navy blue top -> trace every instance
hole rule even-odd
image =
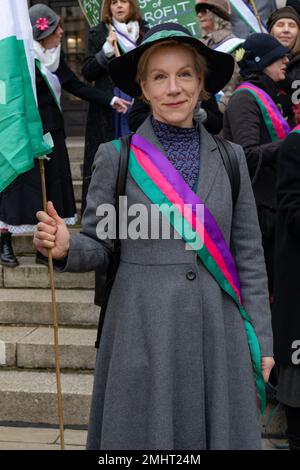
[[[157,120],[152,117],[152,125],[154,132],[162,146],[168,159],[184,179],[191,189],[195,189],[198,178],[200,163],[200,132],[199,127],[187,128],[182,128],[163,123]]]

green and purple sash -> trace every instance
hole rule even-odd
[[[199,198],[191,189],[166,157],[156,147],[139,135],[134,134],[132,138],[128,169],[132,177],[144,193],[159,209],[169,222],[187,243],[192,239],[198,242],[192,246],[200,259],[219,285],[236,303],[243,319],[252,360],[256,386],[257,390],[258,406],[263,414],[266,405],[265,386],[261,370],[261,360],[260,347],[252,323],[243,307],[242,302],[240,283],[234,259],[222,234],[212,214]],[[203,218],[199,216],[197,208],[201,204],[204,209]],[[119,151],[119,142],[113,141],[118,151]],[[168,208],[173,208],[173,218]]]
[[[289,125],[282,115],[274,102],[271,98],[266,92],[252,84],[247,82],[243,82],[235,91],[234,94],[247,90],[246,91],[252,94],[255,98],[258,104],[271,139],[273,141],[284,139],[288,135],[291,130]]]

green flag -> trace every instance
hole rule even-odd
[[[195,37],[200,37],[200,26],[195,11],[195,0],[138,0],[140,10],[143,17],[148,23],[150,27],[163,22],[177,22],[186,27]],[[101,4],[101,0],[78,0],[84,14],[90,26],[96,26],[99,22]]]
[[[27,0],[1,0],[0,33],[0,140],[0,192],[4,190],[18,175],[31,169],[34,165],[34,158],[42,156],[52,151],[51,146],[44,141],[42,125],[36,102],[35,77],[32,30],[28,12]]]

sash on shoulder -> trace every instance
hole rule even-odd
[[[223,41],[217,46],[213,48],[215,50],[220,52],[229,53],[229,54],[233,52],[240,46],[245,42],[245,40],[241,38],[233,37],[235,38],[226,39]]]
[[[165,156],[152,144],[135,133],[132,137],[128,168],[129,172],[137,184],[144,193],[158,208],[184,240],[193,248],[199,258],[223,291],[227,293],[237,305],[243,319],[252,361],[258,401],[258,407],[263,415],[266,404],[266,391],[261,369],[261,356],[259,343],[251,321],[243,307],[242,302],[240,283],[234,259],[217,223],[209,210],[187,184],[182,177]],[[197,206],[202,205],[204,209],[203,220],[198,215]],[[170,214],[168,207],[173,209],[173,218]],[[115,146],[119,152],[118,142],[114,140]],[[190,239],[197,240],[195,244],[190,243]]]
[[[262,116],[272,141],[283,139],[289,134],[291,130],[289,125],[280,112],[275,103],[271,98],[265,91],[254,85],[248,82],[244,82],[235,90],[233,94],[241,92],[246,91],[252,94],[256,100],[262,114]]]
[[[229,2],[232,7],[232,8],[237,14],[249,27],[253,32],[260,33],[261,31],[258,21],[255,15],[250,7],[243,2],[243,0],[229,0]],[[267,29],[263,23],[262,24],[264,33],[268,33]]]
[[[55,74],[51,72],[37,59],[35,59],[35,61],[36,65],[45,81],[59,109],[62,110],[60,102],[61,98],[61,86],[58,78]]]

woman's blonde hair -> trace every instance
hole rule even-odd
[[[103,3],[100,14],[100,21],[103,22],[107,24],[111,24],[112,22],[112,16],[110,7],[111,5],[112,0],[104,0]],[[141,22],[142,18],[139,8],[136,2],[136,0],[128,0],[128,1],[130,5],[129,16],[126,21],[136,21]]]
[[[142,80],[146,80],[147,68],[150,56],[155,52],[161,48],[169,46],[173,47],[180,46],[185,48],[192,52],[194,59],[195,66],[196,72],[199,76],[204,85],[205,81],[205,77],[207,70],[207,64],[205,58],[198,53],[194,47],[187,43],[183,43],[175,40],[169,40],[163,42],[157,43],[150,47],[144,52],[139,60],[138,64],[136,77],[135,81],[139,84]],[[203,101],[210,98],[203,85],[203,87],[200,93],[199,100]],[[141,99],[146,100],[142,94]]]

